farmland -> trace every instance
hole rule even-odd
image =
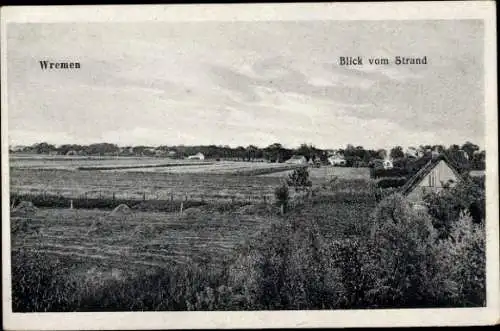
[[[14,228],[22,224],[38,227],[38,232],[12,232],[13,267],[23,273],[34,268],[33,274],[39,274],[37,263],[44,269],[45,261],[55,268],[65,271],[50,277],[50,271],[39,271],[49,279],[57,278],[58,285],[50,285],[47,291],[62,293],[69,303],[59,307],[78,309],[84,305],[78,300],[90,300],[92,306],[99,303],[99,295],[119,285],[124,297],[118,301],[126,307],[125,297],[132,298],[126,282],[145,279],[148,287],[143,294],[148,297],[156,283],[143,273],[157,274],[180,283],[179,274],[198,267],[219,270],[221,265],[235,258],[249,240],[260,241],[256,236],[266,232],[274,224],[283,220],[278,207],[274,206],[274,191],[298,165],[254,162],[191,162],[140,158],[124,160],[111,159],[95,160],[73,158],[60,160],[19,160],[10,163],[10,195],[26,194],[23,199],[39,202],[46,196],[62,197],[84,201],[99,201],[129,199],[131,209],[122,214],[115,214],[104,207],[76,207],[72,209],[69,204],[42,204],[30,214],[18,214],[13,210],[11,221]],[[317,202],[309,201],[307,209],[300,205],[305,202],[295,190],[291,189],[290,217],[301,219],[303,213],[321,224],[327,238],[342,238],[365,232],[368,223],[355,221],[367,218],[375,203],[363,169],[323,167],[310,169]],[[185,299],[172,306],[160,300],[167,309],[184,309]],[[333,192],[328,180],[337,177]],[[72,290],[69,284],[81,284],[78,290]],[[23,309],[39,311],[38,306]],[[221,208],[220,203],[227,204],[230,208]],[[173,166],[161,166],[170,162]],[[150,208],[159,204],[162,208]],[[164,208],[168,204],[175,208]],[[22,301],[19,307],[26,307]],[[205,277],[202,271],[199,277]]]
[[[107,265],[111,267],[133,269],[144,267],[165,267],[171,264],[184,263],[191,261],[200,262],[206,257],[216,260],[221,259],[230,252],[232,248],[258,229],[264,222],[262,216],[235,214],[223,214],[215,212],[188,211],[183,215],[172,213],[137,212],[123,215],[110,215],[109,211],[96,210],[58,209],[38,209],[35,215],[29,216],[29,222],[40,226],[39,233],[26,236],[14,237],[12,250],[41,251],[55,256]],[[12,223],[24,221],[22,217],[12,217]]]
[[[162,164],[173,164],[182,162],[186,162],[182,160],[177,161],[175,160],[162,161],[157,158],[147,157],[92,157],[70,156],[57,156],[23,155],[17,155],[15,156],[10,156],[9,161],[10,167],[19,168],[42,169],[57,169],[74,170],[79,167],[86,166],[130,166]]]
[[[207,200],[214,199],[245,199],[252,197],[272,196],[274,189],[280,182],[280,178],[249,176],[244,178],[235,176],[213,175],[208,175],[201,173],[190,173],[167,174],[156,172],[126,172],[78,171],[35,169],[11,169],[11,192],[37,194],[54,194],[69,197],[111,197],[114,193],[116,198],[131,198],[142,199],[145,193],[146,199],[168,199],[172,196],[176,199],[198,200],[203,199]]]
[[[364,179],[369,180],[370,177],[369,168],[356,168],[342,167],[324,166],[320,168],[309,167],[309,177],[314,184],[320,184],[331,179],[335,177],[342,179]],[[285,178],[289,176],[294,170],[288,170],[286,171],[278,172],[262,175],[262,177],[268,177]]]
[[[101,159],[61,158],[16,158],[11,160],[10,168],[11,192],[17,194],[48,194],[71,198],[90,198],[143,199],[165,200],[169,199],[182,200],[239,200],[272,199],[274,189],[280,182],[280,177],[262,177],[258,175],[287,171],[298,167],[294,165],[253,162],[209,162],[178,160],[160,160],[152,158],[129,158]]]

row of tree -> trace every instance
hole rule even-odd
[[[235,147],[210,145],[188,146],[181,145],[175,146],[162,145],[158,147],[140,146],[119,147],[117,144],[101,143],[87,145],[67,144],[57,146],[44,142],[22,148],[19,152],[42,154],[52,154],[65,155],[74,153],[78,155],[149,156],[161,155],[182,158],[202,152],[207,159],[229,159],[247,161],[263,160],[273,162],[283,162],[295,155],[303,155],[308,161],[318,159],[325,164],[331,151],[318,148],[310,144],[302,144],[297,148],[287,148],[279,143],[275,143],[263,148],[252,145],[245,147],[241,146]],[[401,146],[395,146],[388,152],[384,149],[366,149],[362,146],[354,146],[349,144],[346,148],[336,150],[337,155],[342,155],[348,167],[369,166],[373,160],[390,158],[400,163],[415,156],[406,154]],[[414,149],[420,152],[419,157],[429,156],[433,151],[446,154],[458,163],[467,163],[472,169],[484,169],[485,157],[485,150],[481,151],[479,146],[470,142],[466,142],[461,146],[455,144],[448,147],[441,145],[422,145]]]

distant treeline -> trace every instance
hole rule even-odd
[[[302,144],[297,148],[287,148],[278,142],[262,148],[253,145],[236,147],[209,145],[187,146],[171,146],[163,145],[155,147],[147,146],[130,146],[120,147],[116,144],[100,143],[87,145],[67,144],[57,146],[43,142],[19,148],[11,148],[11,152],[59,155],[104,156],[153,156],[177,158],[181,159],[201,152],[206,159],[215,159],[253,161],[283,162],[295,155],[303,155],[308,161],[317,159],[326,164],[329,156],[333,154],[340,155],[344,158],[348,167],[367,167],[373,164],[373,160],[388,158],[403,164],[410,158],[430,156],[433,151],[444,153],[458,164],[462,164],[468,168],[482,170],[485,164],[485,151],[475,144],[467,142],[460,146],[455,144],[448,147],[441,145],[422,145],[411,149],[418,154],[412,154],[405,152],[401,146],[396,146],[388,151],[384,149],[366,149],[362,146],[354,146],[349,144],[344,148],[333,150],[321,149],[309,144]]]

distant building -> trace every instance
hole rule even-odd
[[[469,173],[470,176],[473,177],[484,177],[485,175],[485,171],[483,170],[471,170]]]
[[[417,148],[413,147],[410,147],[406,150],[405,155],[409,158],[417,158],[421,156],[421,154]]]
[[[205,158],[203,154],[199,152],[200,153],[198,153],[194,155],[188,156],[188,159],[195,160],[204,160]]]
[[[290,159],[286,161],[286,163],[291,164],[307,164],[307,159],[302,155],[293,155]]]
[[[333,155],[328,158],[328,161],[331,165],[336,166],[344,166],[346,165],[346,161],[344,157],[340,155]]]
[[[387,170],[388,169],[392,169],[394,167],[393,164],[392,160],[388,159],[384,159],[386,160],[383,160],[382,164],[383,168]]]
[[[415,204],[420,204],[423,200],[424,195],[431,192],[439,192],[446,187],[454,187],[462,178],[458,171],[444,155],[440,155],[440,156],[430,159],[421,169],[417,171],[415,175],[408,180],[408,182],[401,187],[400,192],[411,202]]]
[[[74,150],[69,150],[66,154],[66,156],[76,156],[79,154]]]

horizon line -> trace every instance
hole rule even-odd
[[[360,144],[347,143],[342,147],[319,147],[312,143],[302,143],[291,148],[289,145],[278,142],[271,143],[265,146],[250,144],[246,145],[212,144],[162,144],[150,145],[146,144],[128,145],[120,145],[116,143],[103,141],[99,142],[85,143],[66,143],[58,144],[45,141],[25,144],[13,144],[9,143],[9,148],[18,146],[29,147],[39,144],[46,143],[50,145],[54,145],[57,149],[65,145],[76,145],[87,146],[101,144],[106,144],[115,145],[119,148],[136,147],[154,148],[167,147],[173,148],[178,147],[207,147],[214,146],[220,148],[237,148],[241,147],[246,148],[250,146],[256,147],[259,149],[264,149],[272,145],[278,144],[287,149],[297,149],[304,145],[322,150],[328,150],[347,149],[348,145],[355,147],[353,148],[361,147],[366,150],[375,150],[390,149],[396,147],[402,147],[403,149],[407,149],[411,147],[418,148],[422,146],[441,146],[448,148],[454,145],[461,147],[468,142],[478,146],[480,150],[484,150],[484,147],[469,140],[466,140],[460,144],[455,143],[449,145],[436,143],[432,144],[404,145],[395,144],[390,147],[366,147]]]

